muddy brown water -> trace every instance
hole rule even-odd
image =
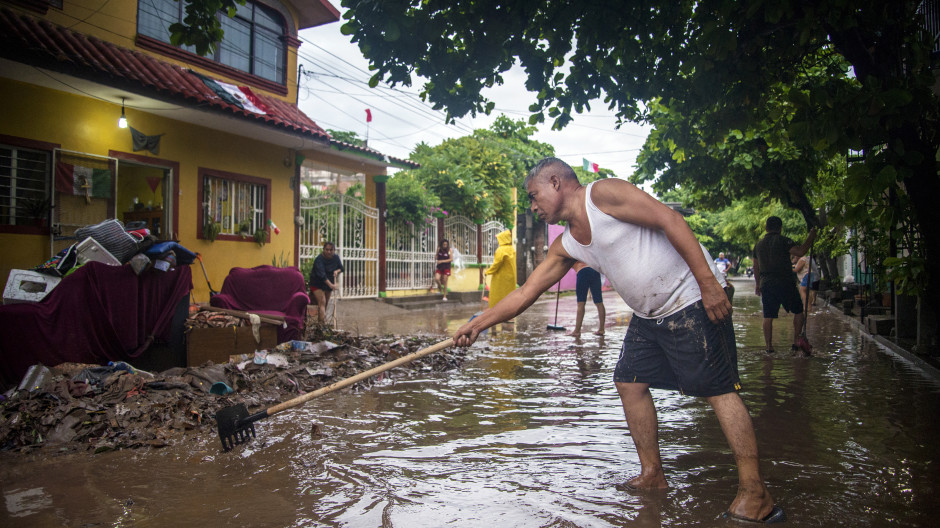
[[[385,382],[365,392],[332,394],[259,423],[257,440],[222,454],[215,431],[201,431],[175,447],[55,456],[52,449],[26,455],[0,453],[0,526],[83,526],[470,527],[741,526],[719,518],[735,495],[735,467],[714,415],[702,400],[655,390],[663,460],[671,488],[665,492],[633,494],[618,487],[640,468],[611,379],[630,312],[612,293],[605,294],[609,323],[605,339],[588,334],[580,341],[545,329],[554,317],[554,301],[537,303],[514,324],[489,333],[459,370]],[[817,356],[807,359],[762,354],[760,304],[745,283],[735,298],[735,322],[743,393],[757,431],[764,475],[778,503],[787,510],[790,526],[939,526],[940,513],[940,383],[892,355],[843,317],[821,311],[811,316],[809,331]],[[452,330],[472,316],[475,307],[451,307],[397,315],[383,323],[397,333]],[[792,320],[783,316],[775,327],[776,348],[785,350]],[[562,298],[558,324],[573,327],[574,298]],[[585,328],[594,329],[596,312],[588,305]],[[362,333],[377,330],[362,322]]]

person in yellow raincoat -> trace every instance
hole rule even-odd
[[[485,275],[492,275],[489,298],[489,306],[492,307],[504,297],[515,289],[517,277],[516,270],[516,253],[512,243],[512,231],[506,230],[496,235],[499,246],[495,252],[493,264],[485,271]]]

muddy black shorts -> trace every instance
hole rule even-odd
[[[706,397],[735,392],[741,388],[738,372],[736,346],[732,323],[730,316],[718,324],[711,323],[701,302],[699,301],[670,316],[660,319],[646,319],[634,316],[631,321],[622,346],[620,357],[614,372],[614,382],[647,383],[652,388],[676,390],[686,395]]]
[[[793,281],[784,279],[786,280],[769,280],[764,284],[761,285],[761,300],[763,308],[763,317],[772,319],[777,318],[781,306],[788,312],[795,315],[803,313],[803,303],[794,279]]]

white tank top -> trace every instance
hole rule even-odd
[[[573,257],[605,275],[613,287],[637,316],[644,318],[662,318],[677,312],[701,299],[700,289],[688,265],[671,244],[664,232],[621,221],[601,211],[593,202],[591,195],[593,181],[585,190],[586,210],[591,232],[591,244],[583,245],[576,241],[567,225],[562,236],[563,247]],[[704,256],[717,280],[725,287],[725,281],[707,250],[700,244]]]

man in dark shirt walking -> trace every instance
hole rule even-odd
[[[763,309],[763,331],[767,352],[774,352],[772,341],[773,337],[772,327],[781,306],[788,312],[794,314],[793,323],[793,342],[790,352],[800,352],[797,341],[804,322],[803,305],[797,286],[796,279],[791,262],[791,255],[801,257],[807,253],[816,236],[816,229],[812,228],[807,238],[801,246],[791,239],[782,235],[782,221],[779,217],[771,216],[766,220],[766,234],[754,247],[754,263],[753,267],[756,284],[755,293],[761,297]]]

